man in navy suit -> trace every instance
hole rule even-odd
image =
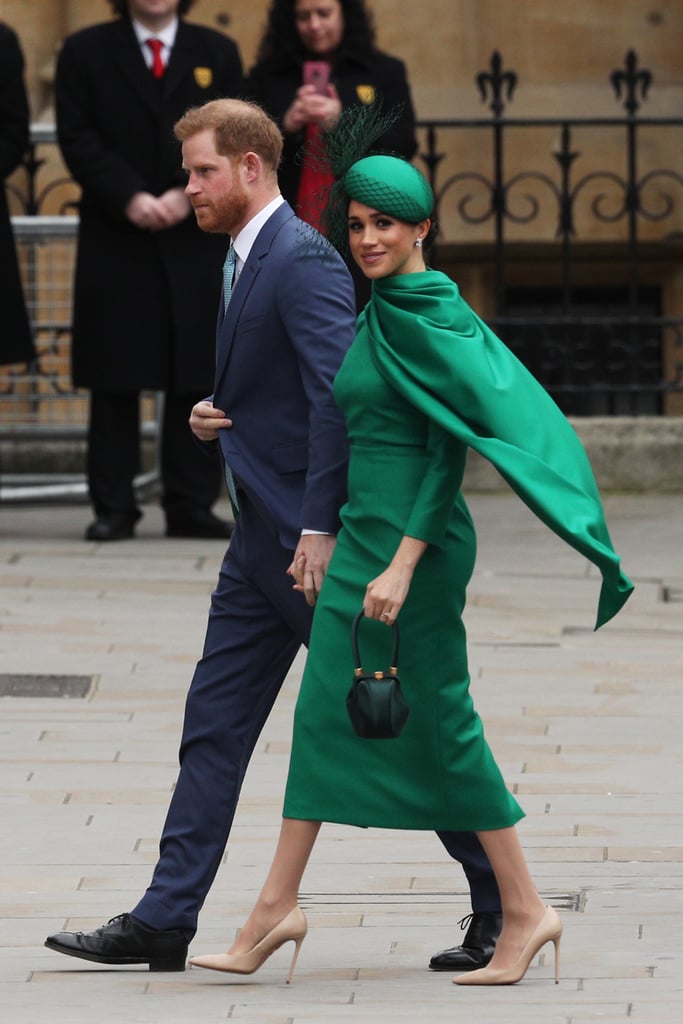
[[[216,374],[213,396],[194,405],[189,425],[201,443],[221,446],[236,511],[236,527],[213,594],[203,655],[196,668],[187,700],[179,773],[160,843],[160,856],[150,886],[135,908],[89,934],[62,932],[47,939],[48,948],[103,964],[148,963],[151,970],[182,970],[200,910],[223,856],[246,768],[257,739],[299,647],[308,641],[313,607],[333,550],[346,490],[347,451],[344,424],[332,396],[332,380],[355,333],[354,286],[341,258],[313,228],[298,219],[278,191],[277,172],[283,140],[274,122],[255,104],[224,98],[188,111],[176,126],[189,179],[186,191],[203,231],[230,235],[231,241],[218,319]],[[442,842],[464,865],[481,899],[497,900],[495,881],[475,836],[443,832]],[[300,556],[305,555],[304,598],[293,589],[292,574]]]

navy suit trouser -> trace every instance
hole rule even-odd
[[[293,553],[283,548],[272,532],[242,495],[238,520],[212,599],[203,654],[197,665],[188,694],[180,750],[180,770],[160,841],[160,855],[149,888],[131,913],[153,929],[181,928],[190,940],[196,931],[198,915],[223,857],[248,763],[269,713],[300,646],[308,642],[313,613],[299,593],[293,591],[291,578],[286,573]],[[476,837],[469,833],[445,832],[438,834],[451,855],[462,862],[472,889],[473,909],[497,909],[498,893],[490,866]]]

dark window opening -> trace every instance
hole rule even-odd
[[[626,287],[582,288],[573,289],[569,308],[564,302],[561,288],[529,288],[509,289],[505,314],[491,322],[506,343],[548,391],[566,415],[584,416],[619,415],[659,415],[662,411],[662,326],[655,321],[661,314],[661,296],[658,287],[641,288],[635,302],[631,301]]]

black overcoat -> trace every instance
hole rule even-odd
[[[204,234],[197,228],[193,212],[177,227],[158,232],[143,231],[127,221],[124,211],[134,193],[145,190],[156,195],[186,183],[179,144],[173,137],[173,125],[189,108],[219,97],[242,95],[242,68],[237,44],[219,32],[181,21],[165,77],[157,82],[147,67],[128,17],[79,31],[66,39],[57,64],[56,91],[58,139],[65,161],[82,190],[73,323],[73,384],[108,391],[165,390],[177,393],[211,393],[215,360],[215,323],[226,244],[225,236]]]
[[[23,78],[24,59],[16,35],[8,26],[0,23],[0,297],[0,365],[30,361],[35,354],[31,337],[17,261],[15,246],[3,182],[18,166],[27,148],[29,137],[29,110]]]

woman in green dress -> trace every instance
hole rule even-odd
[[[309,653],[297,705],[281,835],[273,864],[256,906],[228,953],[191,958],[191,964],[236,973],[252,973],[284,941],[296,943],[289,979],[307,926],[296,900],[301,879],[322,820],[363,826],[475,831],[493,867],[501,896],[504,925],[490,965],[453,979],[460,984],[507,984],[520,980],[539,947],[552,940],[557,955],[562,926],[555,909],[544,906],[531,879],[514,825],[524,814],[501,778],[470,696],[463,611],[476,548],[474,528],[460,489],[468,446],[484,454],[544,523],[599,567],[603,579],[596,628],[613,616],[633,590],[611,545],[592,471],[575,432],[545,391],[461,298],[456,285],[443,274],[426,268],[423,255],[434,198],[422,174],[397,157],[371,156],[354,163],[342,181],[350,252],[372,282],[372,298],[358,320],[357,336],[335,380],[335,396],[346,417],[350,445],[349,494],[335,551],[318,598]],[[344,704],[353,671],[349,627],[361,606],[369,622],[363,622],[363,663],[377,667],[387,663],[388,639],[385,627],[401,618],[400,678],[411,713],[400,737],[377,742],[357,737]],[[290,567],[298,587],[313,601],[313,583],[304,563]]]

